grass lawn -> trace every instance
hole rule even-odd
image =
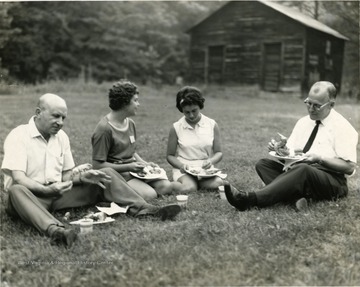
[[[360,171],[349,179],[350,192],[348,198],[335,202],[324,202],[312,204],[307,212],[296,212],[293,206],[280,205],[265,209],[238,212],[225,201],[221,200],[216,192],[203,190],[189,195],[188,209],[178,215],[175,220],[162,222],[154,219],[134,219],[123,214],[115,216],[116,222],[95,226],[91,234],[81,236],[71,249],[49,245],[49,239],[21,221],[10,219],[5,213],[3,203],[4,193],[1,188],[1,286],[148,286],[229,286],[264,285],[360,285],[360,244]],[[243,189],[255,190],[263,185],[254,168],[256,161],[267,156],[267,142],[279,132],[288,136],[297,120],[308,112],[297,95],[260,93],[253,87],[208,87],[203,91],[206,98],[204,114],[217,120],[221,131],[224,158],[218,166],[226,171],[230,182]],[[74,157],[77,164],[91,162],[91,134],[99,119],[108,112],[106,95],[110,85],[74,85],[62,83],[17,89],[13,95],[0,95],[0,146],[10,130],[19,124],[26,123],[33,113],[39,96],[47,91],[57,93],[67,100],[69,111],[64,129],[70,137]],[[135,119],[138,132],[138,152],[145,160],[157,162],[170,174],[171,169],[165,158],[168,132],[171,124],[181,116],[175,107],[176,86],[159,88],[140,87],[140,109]],[[360,105],[339,97],[336,108],[360,131]],[[72,219],[76,219],[90,211],[95,211],[94,206],[80,209],[70,209]],[[171,195],[155,200],[160,204],[175,202],[175,196]],[[60,219],[64,216],[65,210],[54,214]],[[1,148],[0,163],[4,156]]]

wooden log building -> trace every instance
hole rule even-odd
[[[194,82],[248,84],[257,84],[265,91],[300,91],[306,93],[311,85],[317,80],[327,80],[333,82],[340,90],[343,62],[345,41],[349,39],[322,23],[291,8],[273,2],[259,1],[230,1],[206,18],[198,23],[187,31],[190,36],[190,79]]]

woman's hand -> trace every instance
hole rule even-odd
[[[134,162],[129,164],[129,171],[136,172],[136,173],[141,171],[146,167],[146,163],[142,162]]]
[[[182,173],[186,173],[186,170],[190,169],[189,168],[189,166],[185,164],[183,165],[182,166],[180,169],[181,174]]]
[[[89,171],[82,172],[80,175],[80,181],[86,183],[95,184],[99,186],[104,189],[106,188],[105,184],[111,182],[111,177],[102,171],[98,170],[87,170]]]

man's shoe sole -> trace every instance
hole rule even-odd
[[[170,220],[174,218],[181,210],[181,208],[179,205],[175,204],[173,205],[168,205],[160,208],[158,212],[155,214],[154,215],[158,217],[163,221],[166,220]]]
[[[70,248],[76,240],[77,238],[77,234],[74,230],[70,229],[65,229],[67,230],[59,231],[55,231],[55,232],[51,237],[51,245],[58,245],[63,244],[67,247]]]
[[[77,238],[77,233],[73,230],[66,230],[64,234],[65,236],[65,243],[68,248],[70,248],[76,240]]]

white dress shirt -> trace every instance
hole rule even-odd
[[[314,153],[324,157],[335,158],[340,158],[346,161],[357,162],[357,152],[358,134],[349,122],[341,115],[333,109],[332,109],[327,117],[321,121],[316,137],[308,153]],[[316,123],[309,116],[305,116],[297,122],[288,140],[287,145],[290,149],[303,149]]]

